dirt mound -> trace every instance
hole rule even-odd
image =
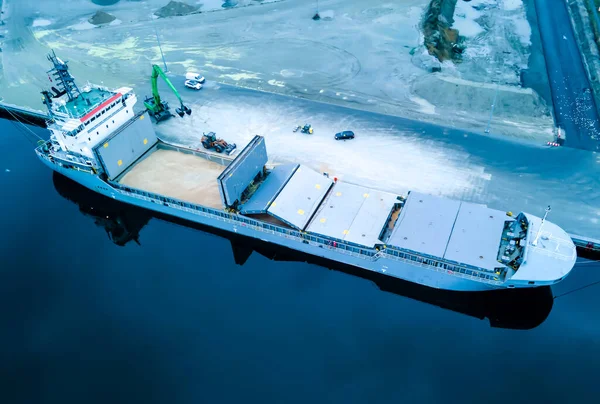
[[[461,111],[471,116],[479,115],[486,118],[490,112],[490,105],[495,104],[494,117],[501,117],[507,119],[513,119],[517,116],[525,116],[538,119],[544,118],[551,119],[551,112],[542,98],[535,92],[530,89],[511,86],[497,86],[490,84],[486,84],[445,76],[437,73],[420,77],[413,83],[412,89],[415,94],[437,107],[448,110]]]
[[[441,62],[450,59],[455,61],[459,61],[464,48],[459,42],[459,35],[457,30],[449,27],[453,24],[453,16],[457,0],[431,0],[430,4],[425,15],[423,23],[424,43],[430,54],[435,56]]]
[[[97,11],[89,20],[88,18],[88,22],[94,25],[108,24],[116,19],[116,17],[112,15],[102,11]]]
[[[175,1],[170,1],[167,5],[161,8],[153,14],[161,18],[169,17],[174,16],[180,16],[188,14],[196,11],[201,7],[189,5],[183,2]]]

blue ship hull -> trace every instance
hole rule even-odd
[[[276,232],[269,232],[236,220],[232,220],[209,213],[196,211],[179,206],[173,206],[167,203],[158,203],[149,198],[122,190],[105,181],[97,175],[87,172],[64,167],[40,157],[41,161],[51,169],[67,177],[93,191],[122,202],[193,222],[246,236],[266,242],[286,247],[297,251],[350,265],[361,269],[380,273],[407,281],[439,289],[458,291],[483,291],[507,288],[502,284],[494,284],[478,282],[440,268],[433,268],[414,262],[397,258],[392,259],[385,255],[373,258],[332,247],[328,248],[320,244]]]
[[[267,168],[268,158],[264,138],[256,135],[235,159],[165,143],[157,135],[146,110],[135,113],[133,109],[137,99],[131,88],[123,87],[115,90],[89,85],[79,91],[65,63],[53,53],[48,57],[55,67],[51,70],[61,91],[41,91],[51,118],[47,123],[52,137],[36,149],[36,155],[51,169],[93,191],[118,201],[181,219],[281,246],[303,253],[434,288],[457,291],[482,291],[506,288],[530,288],[553,284],[565,278],[573,267],[576,257],[574,243],[563,230],[548,222],[542,233],[543,219],[521,212],[518,216],[476,205],[410,192],[406,197],[332,179],[300,165],[290,165]],[[209,134],[204,137],[203,145],[206,149],[227,150],[227,142]]]

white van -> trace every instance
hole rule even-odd
[[[193,72],[187,72],[185,77],[187,81],[188,80],[192,80],[196,81],[200,83],[204,83],[205,79],[204,77],[197,73]]]

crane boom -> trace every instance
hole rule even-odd
[[[173,92],[178,99],[183,110],[185,107],[181,98],[178,92],[173,85],[161,68],[157,65],[153,65],[153,69],[151,78],[152,84],[152,93],[156,103],[160,105],[160,96],[158,90],[158,77],[160,76],[165,82]]]
[[[175,110],[182,117],[186,114],[191,115],[191,109],[185,106],[178,92],[166,75],[158,65],[152,65],[151,85],[152,87],[152,96],[145,99],[144,103],[146,107],[154,116],[157,122],[168,118],[173,115],[168,111],[169,107],[167,101],[162,101],[158,89],[158,78],[161,77],[173,92],[179,101],[181,106]]]

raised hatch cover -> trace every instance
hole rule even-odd
[[[222,201],[224,206],[232,206],[236,201],[240,201],[242,194],[258,174],[262,172],[264,166],[268,160],[264,137],[256,135],[240,153],[229,165],[218,178],[219,185]]]
[[[352,184],[341,182],[337,182],[307,228],[309,232],[326,236],[365,246],[371,247],[380,242],[379,238],[385,227],[394,207],[399,201],[397,195]]]
[[[270,206],[267,212],[271,215],[297,229],[302,230],[306,227],[312,216],[316,211],[330,188],[333,184],[333,180],[306,167],[301,165],[290,179]]]
[[[94,149],[109,179],[112,180],[117,177],[149,150],[158,142],[152,123],[147,112],[138,113],[134,118],[133,118],[118,129],[104,141],[95,146]]]
[[[269,207],[292,176],[299,166],[298,164],[282,164],[274,167],[247,202],[244,203],[240,208],[240,213],[245,214],[257,214],[266,213]]]

